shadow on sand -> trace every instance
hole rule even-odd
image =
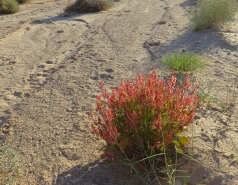
[[[52,184],[55,185],[115,185],[127,185],[125,184],[132,185],[143,185],[135,177],[135,175],[133,179],[133,174],[131,173],[130,168],[125,166],[126,165],[118,164],[111,164],[110,166],[110,163],[106,161],[100,161],[98,160],[94,162],[84,166],[78,165],[74,167],[69,170],[59,174]]]

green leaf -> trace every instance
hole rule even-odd
[[[189,141],[188,137],[184,136],[183,136],[179,138],[179,142],[184,146],[188,145]]]

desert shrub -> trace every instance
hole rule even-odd
[[[82,13],[86,13],[95,12],[104,11],[108,9],[113,6],[113,0],[77,0],[76,2],[70,5],[65,8],[65,12]]]
[[[0,0],[0,14],[9,14],[16,13],[19,9],[19,5],[17,1],[15,0]]]
[[[187,143],[186,137],[179,137],[185,126],[189,125],[193,119],[198,100],[195,92],[198,86],[192,87],[188,73],[186,76],[185,81],[182,85],[176,85],[176,78],[173,73],[167,81],[159,79],[155,70],[146,77],[143,75],[138,75],[135,81],[130,82],[126,81],[122,82],[117,89],[112,88],[111,93],[107,92],[102,82],[100,83],[102,90],[102,94],[96,97],[96,111],[91,113],[90,117],[93,121],[92,128],[93,132],[100,138],[107,142],[102,158],[126,161],[125,163],[131,163],[128,161],[133,161],[133,165],[137,163],[140,167],[148,166],[145,160],[156,156],[156,165],[164,165],[171,160],[177,151],[182,152],[181,147]]]
[[[206,62],[206,61],[202,59],[199,55],[187,52],[183,53],[181,53],[175,52],[170,55],[166,56],[162,61],[164,63],[170,67],[170,68],[180,72],[194,71],[205,66]]]
[[[21,162],[20,158],[14,149],[13,150],[12,143],[14,141],[6,142],[1,136],[0,139],[0,185],[1,183],[6,184],[13,184],[18,176],[21,164]]]
[[[31,0],[16,0],[19,1],[17,2],[21,4],[29,2]]]
[[[195,31],[208,28],[212,26],[218,26],[228,21],[232,20],[233,17],[237,11],[237,0],[199,0],[196,9],[192,11],[193,15],[191,19],[192,20],[193,28]]]

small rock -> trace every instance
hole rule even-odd
[[[14,94],[14,96],[21,97],[25,96],[24,95],[24,93],[23,92],[19,92],[15,91]]]
[[[40,20],[35,20],[31,22],[34,24],[39,24],[43,22]]]
[[[200,119],[202,117],[200,115],[196,115],[195,114],[194,119]]]
[[[158,24],[163,25],[161,24],[166,24],[166,21],[159,21]]]
[[[72,111],[72,108],[67,108],[67,111],[70,112]]]

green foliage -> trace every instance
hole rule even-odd
[[[19,5],[17,1],[15,0],[0,0],[0,14],[9,14],[16,13],[19,9]]]
[[[112,0],[77,0],[76,2],[70,5],[65,8],[65,12],[80,13],[85,13],[96,12],[103,11],[107,10],[113,6],[114,1]]]
[[[170,67],[170,68],[180,72],[194,71],[205,66],[206,62],[206,61],[203,60],[199,55],[187,52],[185,53],[181,53],[175,52],[170,55],[165,57],[162,61],[164,63]]]
[[[19,4],[20,3],[21,4],[26,3],[32,0],[17,0]]]
[[[193,25],[192,26],[194,31],[196,31],[208,28],[212,26],[218,26],[225,23],[226,22],[232,20],[237,11],[237,0],[199,0],[197,6],[197,8],[192,11],[193,15],[191,19]]]
[[[2,138],[0,138],[0,182],[4,184],[13,184],[13,183],[17,177],[18,176],[21,163],[21,161],[19,157],[14,150],[11,142],[7,142]]]

